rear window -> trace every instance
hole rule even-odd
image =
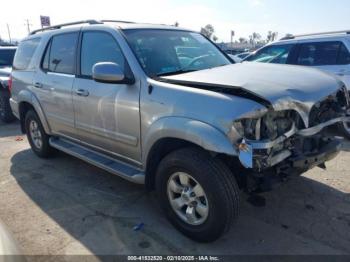
[[[0,49],[0,66],[12,66],[14,57],[16,50],[17,49]]]
[[[42,66],[43,70],[52,72],[68,74],[75,74],[75,59],[76,49],[78,37],[78,33],[67,33],[65,34],[57,35],[52,38],[48,46],[44,55]]]
[[[14,69],[19,70],[24,70],[28,69],[34,53],[39,44],[40,40],[40,38],[34,38],[36,39],[31,39],[23,41],[20,43],[15,56],[13,64]]]

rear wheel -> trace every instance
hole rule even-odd
[[[239,190],[235,178],[228,168],[219,160],[214,158],[208,153],[202,150],[195,148],[184,148],[171,153],[162,160],[158,168],[156,176],[156,187],[160,203],[165,212],[167,217],[176,228],[191,239],[201,242],[210,242],[215,240],[228,231],[232,223],[238,215],[239,207]]]
[[[25,128],[28,140],[31,146],[31,147],[35,154],[42,158],[46,158],[52,155],[53,150],[49,143],[49,136],[46,134],[44,129],[37,114],[32,110],[30,110],[26,113],[25,118]]]
[[[8,123],[12,122],[16,119],[12,112],[10,105],[9,98],[10,100],[10,95],[8,91],[4,90],[1,90],[0,93],[0,118],[2,122]]]

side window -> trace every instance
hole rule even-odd
[[[46,50],[43,61],[42,68],[49,71],[53,72],[69,74],[75,74],[75,58],[78,35],[77,33],[66,33],[68,34],[57,35],[52,38]]]
[[[293,46],[292,44],[287,44],[289,45],[274,45],[266,47],[260,50],[255,54],[247,58],[245,61],[257,62],[270,63],[286,64],[290,52]]]
[[[119,46],[115,39],[107,33],[101,32],[85,32],[82,39],[81,54],[81,74],[85,76],[92,76],[92,69],[94,65],[99,62],[111,62],[116,63],[124,69],[125,63],[125,59]]]
[[[34,38],[36,39],[31,39],[23,41],[20,43],[18,48],[16,52],[13,64],[14,69],[19,70],[24,70],[28,69],[29,66],[35,51],[38,46],[40,42],[40,38]]]
[[[350,64],[350,54],[347,48],[344,44],[341,44],[341,47],[339,52],[337,64],[340,65],[346,65]]]
[[[42,69],[46,71],[49,71],[49,65],[50,53],[51,45],[51,41],[48,42],[50,43],[48,43],[46,48],[45,51],[44,57],[42,61]]]
[[[333,65],[337,65],[337,59],[338,53],[340,46],[341,42],[321,42],[317,43],[309,43],[301,45],[300,52],[298,57],[297,64],[307,66],[312,66]]]

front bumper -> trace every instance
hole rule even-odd
[[[292,127],[290,131],[272,141],[255,141],[243,140],[239,146],[239,159],[243,166],[250,169],[255,169],[259,171],[273,167],[285,161],[291,162],[295,161],[295,165],[300,166],[302,162],[306,163],[305,168],[311,168],[312,166],[319,165],[330,159],[328,156],[340,151],[340,141],[334,137],[327,137],[322,132],[325,128],[342,122],[350,122],[350,116],[345,116],[336,118],[307,129],[297,130],[295,126]],[[313,148],[305,146],[304,143],[310,144]],[[311,166],[311,162],[316,164]],[[326,152],[321,153],[324,149]]]

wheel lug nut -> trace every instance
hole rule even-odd
[[[193,191],[190,195],[191,197],[195,197],[195,193]]]

